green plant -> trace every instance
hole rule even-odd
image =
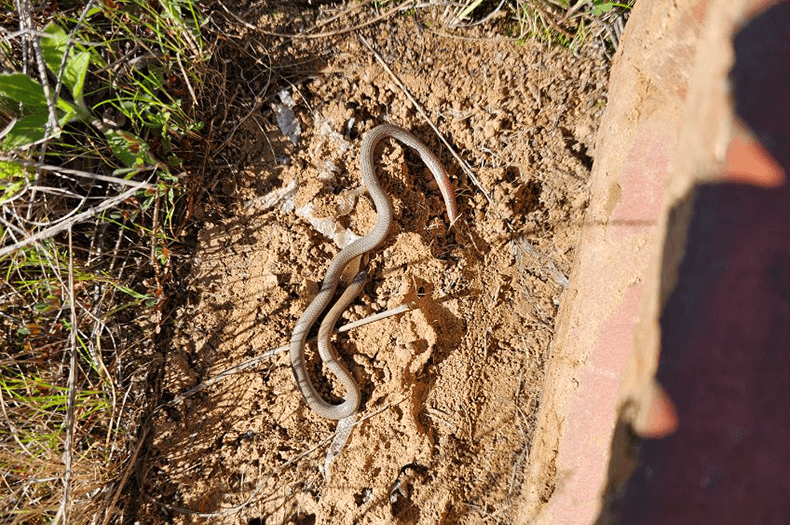
[[[463,22],[469,22],[473,17],[480,21],[488,20],[497,12],[506,11],[516,23],[505,30],[508,35],[522,41],[527,38],[539,40],[575,50],[580,48],[587,42],[595,40],[602,42],[607,49],[616,48],[623,23],[633,5],[633,1],[619,3],[600,0],[517,0],[495,1],[469,0],[456,10],[456,17]]]
[[[41,40],[41,49],[47,68],[70,93],[71,101],[59,96],[48,95],[43,85],[39,82],[22,73],[10,73],[0,74],[0,96],[19,105],[16,121],[6,135],[2,143],[2,151],[24,148],[51,138],[59,138],[63,127],[74,120],[93,125],[103,132],[112,152],[128,167],[138,167],[156,162],[149,152],[146,143],[139,137],[131,133],[107,127],[86,106],[83,92],[91,54],[77,45],[69,46],[69,38],[59,25],[51,24],[42,32],[48,37]]]
[[[113,483],[120,479],[131,437],[122,428],[136,428],[139,406],[127,407],[127,397],[138,395],[127,374],[143,344],[151,340],[160,322],[172,240],[169,234],[188,164],[183,161],[184,142],[202,128],[190,108],[201,88],[202,65],[206,55],[197,11],[190,0],[116,0],[52,11],[48,5],[34,13],[44,30],[17,30],[32,19],[30,12],[11,16],[16,6],[25,9],[29,2],[7,4],[0,49],[0,131],[0,422],[0,463],[5,483],[0,506],[10,523],[87,522],[102,513],[109,521],[115,509]]]
[[[624,23],[631,9],[633,2],[619,3],[596,0],[532,0],[519,3],[519,17],[522,27],[522,34],[574,50],[580,49],[585,43],[593,41],[599,42],[607,53],[617,47]]]
[[[630,10],[633,5],[620,3],[606,2],[599,0],[593,0],[592,16],[599,16],[603,14],[611,11],[615,8],[620,8]]]
[[[459,13],[457,16],[459,20],[466,20],[471,14],[475,10],[483,3],[483,0],[473,0],[466,5]]]

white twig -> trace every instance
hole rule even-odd
[[[49,136],[57,134],[60,130],[55,107],[55,99],[51,90],[47,79],[46,66],[43,56],[39,35],[27,34],[32,44],[38,68],[39,78],[43,88],[48,108],[48,120],[45,135]],[[29,0],[23,0],[23,11],[20,15],[25,17],[25,22],[28,29],[33,29],[32,20],[30,16],[30,9]]]
[[[9,124],[1,131],[0,132],[0,139],[3,139],[13,128],[16,124],[18,120],[16,117],[12,117],[10,120]]]
[[[166,407],[175,405],[182,402],[187,398],[223,380],[232,375],[253,367],[264,361],[281,353],[288,351],[290,345],[284,345],[267,351],[260,355],[247,360],[237,365],[232,366],[181,394],[154,410],[154,413]],[[416,308],[415,303],[407,303],[397,307],[365,318],[351,323],[348,323],[335,330],[335,333],[342,333],[370,323],[409,311]],[[312,337],[311,341],[316,339]]]
[[[21,38],[22,58],[22,72],[27,75],[28,69],[28,38]],[[23,0],[16,0],[16,4],[19,20],[20,34],[25,34],[27,29],[25,23],[25,18],[23,15]],[[9,36],[8,39],[13,38]]]
[[[63,231],[107,209],[114,207],[132,196],[137,191],[144,188],[147,183],[139,183],[130,189],[91,208],[51,227],[40,231],[12,245],[0,249],[0,258],[11,253],[23,247],[36,243],[54,236]]]
[[[409,302],[392,309],[387,310],[353,322],[345,324],[335,331],[338,333],[342,333],[367,324],[371,323],[415,309],[416,305],[413,303]]]
[[[66,434],[64,448],[64,462],[65,468],[63,494],[58,516],[62,516],[64,524],[69,524],[69,518],[70,487],[72,470],[72,451],[74,436],[74,428],[75,424],[74,417],[76,391],[77,347],[77,322],[74,288],[72,229],[68,227],[68,246],[69,250],[68,267],[68,287],[67,291],[69,299],[71,331],[69,337],[69,345],[71,349],[70,366],[68,380],[68,400],[66,418]],[[57,525],[57,518],[53,521]]]

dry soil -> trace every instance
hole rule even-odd
[[[207,205],[193,212],[202,222],[187,287],[188,297],[175,319],[177,331],[165,360],[164,399],[170,400],[233,366],[288,343],[296,320],[312,299],[338,246],[307,219],[326,219],[361,236],[372,228],[377,214],[367,194],[360,191],[359,147],[365,132],[385,121],[409,128],[441,157],[455,185],[461,219],[448,225],[439,193],[416,153],[390,140],[379,149],[378,170],[395,206],[395,222],[383,247],[370,254],[370,280],[340,324],[405,304],[410,311],[338,335],[333,342],[362,388],[363,405],[346,445],[327,472],[322,467],[337,424],[312,414],[296,389],[287,352],[279,352],[252,368],[229,376],[160,412],[154,421],[152,447],[142,468],[140,521],[152,523],[446,523],[511,523],[516,512],[557,309],[565,288],[588,199],[587,180],[594,155],[594,137],[606,99],[607,64],[598,54],[575,54],[530,41],[523,43],[490,38],[464,39],[440,35],[413,17],[401,16],[361,30],[477,177],[473,181],[354,32],[315,40],[264,38],[251,31],[251,48],[291,57],[299,74],[288,89],[302,133],[296,145],[283,136],[276,125],[277,99],[268,97],[247,115],[231,115],[226,149],[240,160],[209,190],[222,196],[222,214]],[[342,399],[333,377],[325,375],[310,346],[310,369],[326,398]],[[254,91],[274,90],[265,77],[227,90],[252,100]],[[261,15],[255,23],[265,31],[278,30],[278,15]]]

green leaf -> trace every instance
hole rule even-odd
[[[25,117],[19,118],[11,130],[7,133],[2,142],[0,149],[4,151],[8,151],[26,146],[36,142],[44,138],[45,134],[45,127],[48,120],[48,113],[44,112],[42,113],[35,113]]]
[[[148,210],[153,204],[156,197],[155,195],[150,195],[146,200],[142,202],[140,206],[142,211],[144,212]]]
[[[41,302],[34,304],[33,309],[40,313],[48,314],[58,310],[57,301],[50,298],[45,302]]]
[[[40,112],[40,108],[47,108],[47,102],[43,87],[40,83],[21,73],[11,73],[9,74],[0,74],[0,97],[5,97],[21,103],[29,109]],[[77,113],[77,109],[75,105],[63,99],[58,98],[56,106],[60,109],[67,113]]]
[[[136,167],[148,164],[153,164],[156,162],[149,150],[148,144],[139,137],[131,133],[119,130],[110,129],[105,132],[108,142],[113,153],[116,157],[128,167]]]
[[[598,16],[602,14],[606,13],[612,10],[613,8],[618,7],[629,10],[632,7],[627,4],[612,2],[606,2],[596,1],[593,6],[592,13],[593,16]]]
[[[47,107],[47,101],[41,84],[22,73],[11,73],[9,74],[0,74],[0,96],[9,98],[26,106],[31,107]]]
[[[158,112],[152,111],[145,114],[145,116],[148,121],[147,123],[143,122],[146,126],[151,127],[155,129],[164,128],[170,119],[171,117],[171,111],[163,110]]]
[[[73,85],[69,86],[75,100],[81,100],[82,98],[84,83],[90,61],[90,55],[87,51],[83,51],[76,54],[72,57],[69,58],[69,63],[67,69],[70,79],[73,72],[74,81]],[[66,81],[66,75],[64,72],[64,84]]]
[[[59,97],[56,103],[56,108],[60,109],[69,114],[78,115],[78,108],[73,104]]]
[[[0,204],[16,196],[18,192],[24,189],[29,181],[35,176],[27,171],[19,164],[12,162],[0,161]]]
[[[70,108],[61,115],[58,119],[59,124],[61,128],[76,118],[78,118],[78,114],[75,108]]]
[[[44,33],[50,36],[41,38],[41,44],[42,54],[47,66],[53,74],[57,76],[60,70],[64,55],[67,49],[68,37],[64,30],[56,24],[50,24],[44,29]],[[66,72],[64,68],[63,79],[63,83],[66,84]]]
[[[142,294],[128,287],[118,284],[111,280],[109,283],[111,285],[123,293],[124,293],[135,299],[142,300],[151,298],[151,296],[147,294]]]
[[[75,100],[81,99],[85,77],[90,60],[89,52],[76,52],[72,46],[65,64],[61,78],[63,83],[69,90]],[[68,48],[68,36],[62,28],[55,24],[51,24],[43,31],[51,37],[41,39],[42,53],[47,66],[56,76],[59,74],[63,58]]]
[[[4,187],[4,185],[17,180],[21,178],[26,179],[30,174],[23,166],[15,162],[5,161],[0,161],[0,187]]]

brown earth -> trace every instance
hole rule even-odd
[[[293,210],[312,203],[312,218],[328,218],[361,236],[375,223],[375,210],[367,194],[354,198],[360,184],[359,145],[365,133],[385,120],[410,129],[440,155],[455,184],[461,220],[449,227],[441,200],[417,154],[391,141],[380,148],[379,172],[395,206],[395,223],[384,246],[371,254],[369,283],[340,324],[408,303],[412,310],[338,335],[334,343],[363,390],[360,420],[325,478],[321,468],[337,424],[312,414],[295,388],[287,352],[280,352],[259,365],[231,375],[159,413],[154,420],[152,445],[140,474],[142,523],[511,523],[517,511],[556,312],[566,284],[586,207],[595,133],[604,106],[608,64],[597,55],[580,57],[536,43],[442,37],[408,17],[396,17],[362,31],[477,176],[479,187],[471,180],[370,52],[353,34],[313,40],[258,39],[249,45],[262,53],[275,49],[292,59],[300,78],[289,88],[303,133],[295,146],[278,131],[273,97],[252,114],[232,116],[229,147],[242,169],[230,171],[210,189],[217,196],[193,213],[203,221],[188,282],[188,298],[178,312],[176,334],[167,355],[163,397],[170,400],[227,369],[288,342],[296,320],[313,297],[338,246]],[[309,362],[325,396],[342,397],[313,355]],[[270,89],[264,77],[226,90],[252,100],[251,91]],[[277,16],[261,16],[257,22],[264,31],[276,28]]]

